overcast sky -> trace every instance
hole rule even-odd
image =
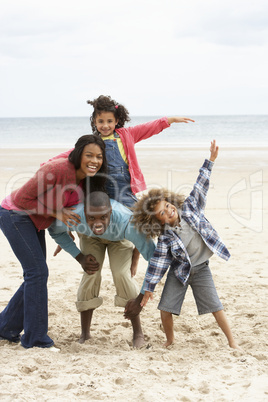
[[[87,116],[91,111],[85,100],[94,98],[101,94],[109,95],[126,106],[131,115],[184,115],[188,116],[207,114],[268,114],[268,2],[260,0],[78,0],[46,0],[42,2],[34,0],[1,0],[0,15],[0,117],[57,116]]]

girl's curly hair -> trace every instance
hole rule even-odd
[[[92,101],[88,100],[87,103],[93,106],[94,109],[92,114],[90,118],[91,125],[93,132],[96,132],[97,130],[94,122],[98,114],[102,113],[103,112],[113,112],[115,119],[119,121],[118,122],[115,128],[119,128],[123,127],[125,123],[130,121],[129,113],[127,109],[121,104],[117,102],[114,100],[109,96],[100,95],[100,96]]]
[[[153,238],[159,236],[163,231],[164,227],[155,216],[154,210],[156,206],[159,202],[164,200],[172,204],[177,208],[181,208],[185,199],[185,196],[172,192],[164,188],[159,189],[152,189],[146,194],[141,197],[137,202],[132,209],[133,211],[133,216],[132,221],[138,231],[139,231],[146,235],[147,238]]]

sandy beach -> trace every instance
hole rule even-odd
[[[220,151],[213,170],[207,204],[206,215],[223,239],[231,254],[231,259],[226,262],[213,255],[210,265],[216,286],[234,334],[244,352],[229,348],[225,337],[211,314],[198,317],[194,300],[190,288],[187,294],[180,317],[174,317],[176,342],[169,350],[162,346],[165,339],[160,327],[160,316],[157,306],[163,288],[164,280],[156,287],[154,298],[141,313],[141,318],[147,346],[140,350],[134,350],[131,345],[132,330],[130,324],[123,316],[123,309],[115,308],[113,303],[115,292],[107,259],[103,268],[101,294],[105,303],[93,313],[92,338],[82,345],[76,343],[80,333],[80,321],[75,305],[77,290],[82,274],[79,264],[64,251],[54,258],[55,242],[47,235],[48,262],[50,273],[48,285],[49,297],[49,334],[61,352],[55,353],[41,348],[23,349],[21,346],[0,340],[0,401],[7,401],[141,401],[227,401],[268,401],[268,315],[267,311],[268,279],[268,149],[225,148]],[[207,149],[160,149],[138,148],[137,153],[148,187],[164,186],[187,195],[192,188],[204,159],[209,156],[209,143]],[[0,200],[33,175],[41,163],[65,149],[0,149]],[[1,252],[0,311],[4,308],[22,280],[22,270],[4,235],[0,231],[0,244]],[[136,279],[141,286],[147,264],[141,257]]]

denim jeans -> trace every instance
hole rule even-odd
[[[0,227],[8,240],[14,253],[20,262],[23,270],[24,281],[17,291],[13,296],[6,307],[0,314],[0,336],[14,342],[18,342],[20,338],[20,334],[24,329],[24,333],[21,337],[21,343],[23,347],[28,348],[35,346],[45,348],[53,345],[52,339],[47,335],[48,327],[47,289],[48,269],[46,262],[46,255],[45,234],[44,230],[38,231],[32,221],[27,214],[16,211],[3,209],[5,208],[0,207]]]
[[[136,196],[132,192],[130,185],[130,175],[128,169],[123,166],[119,166],[121,167],[116,167],[108,171],[108,178],[106,184],[106,190],[109,197],[121,203],[127,207],[133,207],[137,200]]]

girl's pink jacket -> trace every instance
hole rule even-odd
[[[163,117],[163,118],[150,122],[132,127],[116,129],[116,131],[119,135],[122,141],[123,146],[129,163],[129,170],[131,178],[131,188],[133,193],[135,194],[146,189],[146,185],[145,180],[140,167],[138,163],[137,158],[134,147],[135,143],[137,143],[142,140],[149,138],[154,135],[160,133],[164,129],[170,126],[168,122],[167,117]]]
[[[133,194],[135,194],[146,189],[146,185],[145,180],[138,162],[134,146],[135,144],[152,136],[159,133],[164,129],[171,126],[169,125],[167,117],[164,117],[153,121],[138,125],[133,127],[121,128],[115,130],[119,135],[123,145],[127,159],[129,163],[129,170],[131,178],[131,187]],[[73,149],[60,154],[54,158],[50,159],[51,160],[58,158],[67,158],[70,153]]]

